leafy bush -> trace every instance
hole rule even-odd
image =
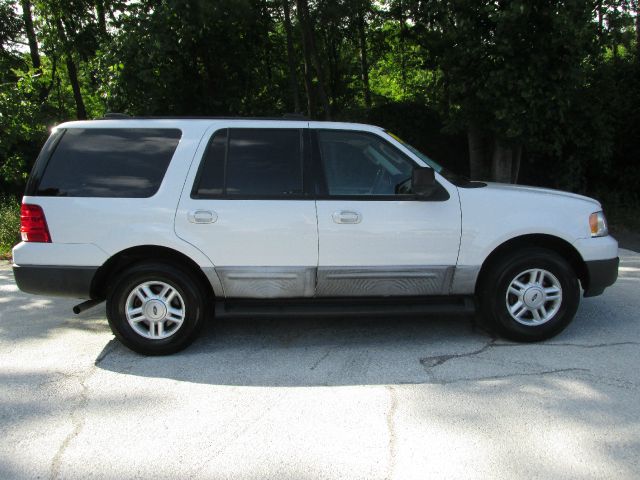
[[[20,239],[19,235],[20,221],[20,204],[15,198],[9,197],[0,197],[0,257],[4,256],[9,254],[11,249]]]

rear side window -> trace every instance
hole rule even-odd
[[[302,133],[300,129],[227,129],[216,132],[210,142],[192,192],[192,198],[204,198],[224,195],[230,197],[274,197],[303,195]]]
[[[143,198],[153,196],[158,190],[181,136],[181,131],[177,129],[157,129],[138,128],[134,129],[69,129],[65,131],[48,162],[37,189],[37,196],[99,197]]]

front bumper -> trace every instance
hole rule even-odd
[[[617,279],[618,275],[619,257],[603,260],[593,260],[585,262],[588,276],[588,283],[584,291],[584,297],[590,297],[602,294],[605,288],[613,284]]]
[[[20,290],[27,293],[52,296],[61,296],[77,298],[90,298],[91,285],[98,267],[70,266],[24,265],[13,265],[13,270],[16,283]]]

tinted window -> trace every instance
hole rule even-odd
[[[227,139],[227,129],[215,133],[208,146],[195,184],[198,186],[192,190],[192,197],[201,197],[220,195],[223,193],[224,185],[224,174]]]
[[[55,149],[59,140],[60,140],[64,133],[64,129],[55,130],[48,139],[42,148],[35,162],[26,185],[25,194],[27,196],[32,196],[37,194],[37,189],[40,182],[48,161]]]
[[[229,146],[226,169],[226,194],[231,195],[294,195],[303,193],[302,186],[301,139],[300,130],[271,129],[230,129]]]
[[[37,195],[50,196],[91,197],[124,197],[133,198],[150,197],[158,190],[171,159],[177,147],[181,134],[180,130],[174,129],[68,129],[64,133],[47,165],[37,191]]]
[[[411,177],[414,163],[387,142],[375,135],[362,132],[346,131],[318,130],[318,138],[322,162],[329,195],[396,195],[396,187]]]
[[[258,196],[273,197],[303,194],[301,131],[296,129],[230,129],[215,133],[205,155],[193,193],[195,197],[204,197],[225,194],[229,196],[250,197]]]

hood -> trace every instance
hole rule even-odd
[[[496,192],[500,191],[518,193],[527,193],[555,197],[570,198],[584,201],[590,203],[599,208],[601,208],[601,204],[595,199],[585,196],[573,193],[558,190],[536,187],[520,185],[486,182],[487,188]]]

